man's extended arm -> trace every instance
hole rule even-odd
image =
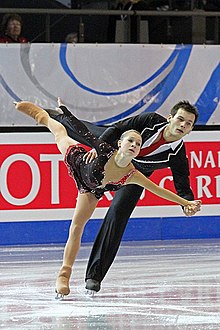
[[[186,154],[184,142],[180,150],[176,156],[171,157],[170,163],[170,167],[173,175],[174,184],[177,194],[182,197],[188,200],[194,200],[194,195],[192,190],[190,186],[190,180],[189,178],[190,174],[188,160]],[[183,212],[188,216],[194,215],[196,212],[200,211],[200,206],[197,207],[199,208],[195,208],[192,214],[192,211],[187,208],[183,208]]]
[[[190,174],[188,160],[187,155],[186,157],[185,146],[183,142],[181,149],[179,151],[176,156],[171,156],[170,163],[170,167],[173,175],[174,185],[178,195],[188,200],[194,200],[194,195],[192,191],[190,186],[190,182],[189,178]]]
[[[141,114],[131,117],[127,118],[116,123],[111,126],[105,130],[105,132],[99,138],[111,144],[114,144],[121,136],[124,132],[131,129],[135,129],[141,133],[146,127],[152,127],[154,123],[158,123],[166,121],[164,120],[166,119],[156,113],[141,113]]]

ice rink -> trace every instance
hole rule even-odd
[[[101,291],[92,298],[85,295],[84,282],[84,275],[91,245],[85,244],[81,247],[72,275],[70,295],[61,301],[55,299],[55,285],[56,275],[61,264],[63,246],[0,247],[0,288],[1,292],[0,307],[0,329],[42,330],[51,329],[110,330],[127,329],[125,330],[162,329],[184,329],[203,330],[220,329],[220,239],[218,240],[189,240],[165,241],[123,242],[114,263],[103,282]]]

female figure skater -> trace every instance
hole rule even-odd
[[[97,150],[97,157],[90,163],[85,162],[84,157],[87,152],[85,149],[78,145],[79,143],[68,136],[65,127],[60,123],[50,117],[46,111],[30,102],[22,102],[15,103],[17,110],[18,110],[33,118],[39,123],[44,125],[54,134],[56,143],[60,151],[65,157],[64,161],[68,169],[70,175],[75,179],[79,193],[78,194],[76,205],[69,232],[69,236],[64,250],[63,263],[58,275],[56,282],[56,287],[57,297],[60,298],[70,293],[69,283],[72,267],[80,247],[81,239],[84,227],[95,209],[99,200],[103,195],[105,191],[114,191],[127,184],[135,184],[139,185],[161,197],[181,205],[192,210],[200,205],[202,201],[189,201],[180,197],[172,192],[158,186],[148,179],[134,167],[130,161],[139,154],[142,141],[140,133],[134,130],[129,130],[123,133],[118,143],[118,149],[113,148],[111,145],[96,138],[85,126],[82,122],[72,115],[71,120],[74,127],[87,141],[91,145]],[[65,111],[69,112],[64,105],[61,105],[60,99],[58,99],[58,105]]]

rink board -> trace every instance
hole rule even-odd
[[[70,223],[74,210],[77,193],[74,181],[69,177],[65,166],[50,133],[15,133],[6,134],[2,133],[0,137],[0,162],[1,170],[0,181],[1,185],[0,200],[0,245],[27,244],[49,244],[64,243],[67,238]],[[201,199],[203,203],[202,211],[192,218],[188,218],[183,215],[181,208],[146,191],[143,194],[128,223],[122,240],[132,240],[204,238],[216,238],[220,236],[220,176],[219,171],[220,165],[219,132],[193,132],[185,139],[187,153],[191,170],[191,185],[197,199]],[[113,199],[113,194],[108,192],[100,202],[92,217],[86,226],[83,236],[83,242],[92,242]],[[154,173],[151,179],[161,186],[174,191],[171,173],[168,168]]]
[[[193,219],[184,217],[172,218],[130,218],[123,237],[123,241],[159,240],[188,239],[213,238],[220,238],[220,216],[203,216],[205,217],[194,216]],[[67,239],[70,220],[66,220],[62,221],[47,221],[15,222],[2,222],[0,225],[1,226],[0,239],[1,245],[13,245],[46,244],[60,244],[65,243]],[[87,224],[84,231],[82,242],[93,242],[102,222],[99,218],[98,220],[91,219]]]

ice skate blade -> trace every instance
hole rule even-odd
[[[87,289],[86,292],[86,296],[90,298],[93,298],[95,295],[96,291],[95,290],[91,290]]]
[[[59,293],[57,293],[57,295],[55,297],[56,300],[60,300],[60,301],[64,300],[64,296],[66,295]]]

